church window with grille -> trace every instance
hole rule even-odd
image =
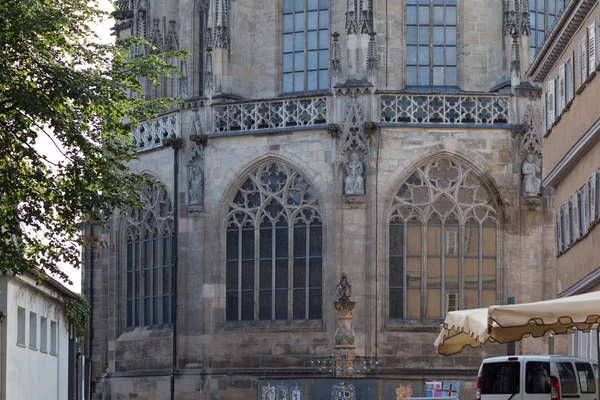
[[[126,297],[126,328],[133,328],[143,326],[154,326],[171,324],[171,309],[172,237],[173,222],[171,202],[165,190],[156,186],[151,186],[144,195],[146,202],[146,208],[139,210],[130,210],[126,218],[125,243]]]
[[[323,228],[320,205],[313,187],[299,172],[282,162],[269,161],[263,163],[251,172],[230,203],[230,211],[227,218],[226,245],[226,319],[230,321],[247,320],[295,320],[322,319],[322,256]]]
[[[545,37],[554,26],[557,19],[561,15],[564,10],[565,4],[569,1],[561,0],[529,0],[530,22],[531,31],[529,39],[530,45],[530,58],[532,61],[537,51],[543,44]]]
[[[328,70],[329,62],[329,0],[283,0],[283,92],[287,93],[325,90],[329,89],[329,74]]]
[[[406,0],[406,86],[457,86],[457,0]]]
[[[402,185],[394,197],[392,208],[389,215],[389,315],[391,319],[418,320],[441,320],[449,310],[485,307],[496,303],[497,246],[497,230],[498,218],[495,203],[489,192],[472,169],[458,161],[447,157],[441,157],[426,163],[417,168]]]

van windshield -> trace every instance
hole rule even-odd
[[[483,364],[482,373],[481,394],[486,394],[490,395],[497,394],[516,394],[520,392],[520,362],[496,362],[494,363],[487,363]]]

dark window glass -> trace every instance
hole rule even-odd
[[[596,393],[596,386],[594,373],[590,364],[583,362],[575,363],[582,393]]]
[[[570,362],[557,362],[557,367],[560,379],[561,390],[562,394],[578,394],[577,383],[577,378],[573,366]]]
[[[548,394],[551,392],[550,363],[548,362],[530,361],[526,363],[526,393],[531,394]]]
[[[520,393],[520,362],[493,362],[483,364],[482,373],[482,378],[481,395],[488,395],[505,394],[510,395]]]

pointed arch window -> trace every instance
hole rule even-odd
[[[230,211],[227,218],[226,247],[226,319],[231,321],[246,320],[261,320],[322,319],[322,244],[323,230],[320,204],[312,187],[300,173],[284,163],[270,161],[262,164],[251,172],[230,203]]]
[[[126,274],[126,322],[127,328],[133,328],[141,326],[171,325],[171,275],[172,261],[171,240],[173,223],[171,202],[165,190],[152,185],[144,195],[146,202],[146,207],[141,210],[130,210],[126,218],[127,223],[125,252]]]
[[[488,306],[496,303],[497,247],[496,239],[497,215],[495,202],[483,183],[479,180],[472,169],[453,159],[446,157],[441,157],[419,166],[400,187],[394,198],[389,217],[389,315],[391,319],[420,320],[436,320],[444,318],[447,312],[465,308],[475,308]]]

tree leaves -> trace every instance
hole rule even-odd
[[[92,30],[92,22],[109,16],[94,3],[83,0],[26,1],[2,0],[0,4],[0,140],[0,270],[4,273],[20,273],[35,268],[68,282],[68,275],[57,266],[62,263],[79,266],[81,246],[91,242],[82,238],[80,222],[98,220],[119,208],[140,207],[138,194],[148,183],[149,178],[131,172],[127,166],[136,156],[130,136],[131,127],[146,119],[150,119],[173,103],[172,99],[144,100],[140,79],[144,77],[154,82],[176,68],[165,61],[171,57],[184,57],[186,52],[131,56],[134,46],[150,46],[147,42],[134,38],[119,40],[113,44],[102,44]],[[40,148],[39,143],[43,140],[49,148]]]

